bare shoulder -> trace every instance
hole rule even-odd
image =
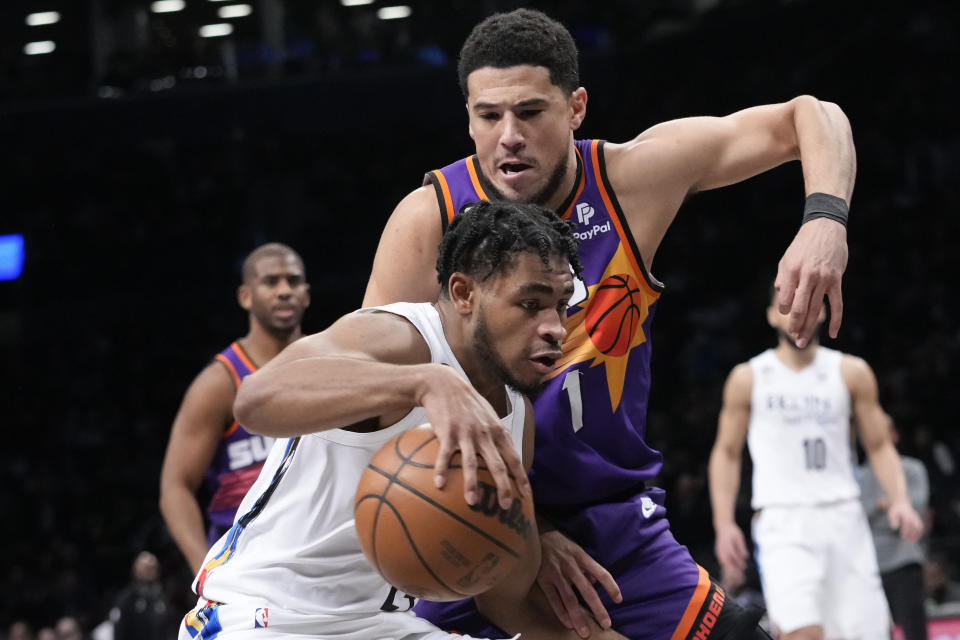
[[[226,404],[231,404],[237,388],[237,382],[225,364],[218,360],[214,359],[198,374],[191,384],[187,394],[195,394],[201,398],[205,398],[212,402],[220,402],[225,400]]]
[[[422,230],[435,229],[438,237],[441,230],[440,205],[433,187],[429,185],[424,185],[407,194],[398,204],[391,215],[387,225],[387,229],[396,226],[415,225]]]
[[[871,386],[875,384],[875,376],[873,371],[869,364],[862,358],[851,354],[843,353],[841,359],[841,374],[851,391],[864,386]]]
[[[414,301],[431,301],[436,299],[439,287],[436,281],[435,270],[437,251],[442,235],[442,223],[439,204],[432,186],[423,186],[408,194],[395,208],[382,232],[363,302],[364,307],[403,300]]]
[[[735,366],[731,371],[726,381],[724,389],[724,402],[730,402],[745,403],[749,404],[752,392],[754,375],[753,370],[748,362],[744,362]]]

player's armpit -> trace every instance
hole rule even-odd
[[[440,290],[436,273],[436,263],[442,232],[439,205],[432,187],[421,187],[408,195],[400,202],[388,220],[381,236],[363,301],[363,306],[376,306],[400,301],[413,302],[431,302],[436,300]]]

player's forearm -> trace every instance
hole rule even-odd
[[[711,453],[708,467],[709,491],[713,517],[714,530],[717,530],[725,526],[735,523],[735,505],[739,487],[741,460],[739,456],[733,456],[723,450],[715,448]]]
[[[207,540],[204,530],[203,515],[195,497],[191,491],[185,487],[162,488],[160,500],[160,510],[166,524],[175,542],[194,573],[200,570],[208,549]]]
[[[291,361],[269,372],[257,373],[247,377],[238,391],[234,407],[237,420],[249,431],[275,437],[290,437],[351,425],[370,418],[415,407],[430,368],[440,365],[395,365],[344,357],[322,356]]]
[[[884,491],[889,503],[909,502],[909,497],[906,485],[905,478],[900,460],[895,448],[892,443],[888,442],[872,450],[868,449],[867,454],[871,465],[878,480]]]
[[[820,192],[841,197],[849,203],[853,190],[856,172],[856,156],[850,124],[846,116],[836,104],[820,101],[810,96],[802,96],[794,99],[794,123],[796,130],[798,151],[802,165],[806,194]]]

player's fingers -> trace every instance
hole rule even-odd
[[[841,282],[838,277],[836,282],[828,288],[827,292],[830,308],[831,317],[828,329],[828,333],[831,338],[837,338],[842,319],[843,311],[843,304]]]
[[[461,461],[464,486],[464,496],[468,504],[472,505],[476,504],[478,500],[477,477],[477,464],[476,453],[473,442],[468,438],[462,440],[460,444]]]
[[[806,315],[799,330],[799,339],[797,342],[798,346],[805,346],[813,336],[822,317],[825,312],[825,284],[821,279],[817,279],[817,284],[813,287]]]
[[[809,275],[802,278],[795,292],[789,312],[787,331],[790,336],[800,348],[805,346],[807,342],[801,331],[810,309],[814,285]]]
[[[622,595],[619,587],[611,574],[591,557],[585,554],[581,561],[584,571],[591,581],[591,583],[599,583],[608,594],[614,602],[618,603],[622,601]]]
[[[437,456],[434,465],[434,483],[437,488],[443,488],[446,483],[446,475],[448,470],[450,458],[453,452],[453,448],[447,440],[440,439],[440,445],[438,449]]]
[[[611,627],[611,620],[609,614],[600,599],[597,592],[588,581],[585,575],[581,574],[574,576],[574,582],[584,602],[600,626],[605,629]]]
[[[562,580],[556,587],[559,593],[565,610],[570,620],[571,626],[580,636],[585,638],[589,636],[589,630],[584,612],[579,603],[579,601],[569,584]]]
[[[495,442],[499,451],[500,451],[507,466],[507,471],[513,478],[516,486],[522,495],[529,496],[532,492],[526,470],[524,467],[522,459],[513,442],[508,431],[504,428],[500,427],[496,433]]]
[[[481,440],[481,452],[487,467],[493,478],[496,486],[500,506],[504,509],[508,509],[512,506],[514,495],[513,485],[510,478],[514,465],[519,462],[516,453],[503,428],[498,424],[490,429],[490,437]]]
[[[781,260],[774,286],[777,291],[778,307],[781,314],[785,314],[789,313],[792,306],[798,282],[796,271],[792,268],[787,268]]]
[[[556,589],[549,583],[545,585],[541,583],[540,586],[551,608],[557,617],[566,628],[571,629],[573,628],[562,601]]]
[[[737,557],[741,562],[745,562],[746,558],[748,557],[748,553],[744,539],[741,537],[737,537],[734,542],[734,551]]]

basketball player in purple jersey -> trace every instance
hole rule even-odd
[[[650,324],[663,287],[651,274],[652,258],[684,199],[693,192],[735,183],[791,160],[801,159],[807,197],[801,228],[782,259],[776,282],[781,310],[790,314],[789,335],[801,346],[809,340],[827,296],[833,310],[829,333],[836,337],[842,314],[841,279],[847,260],[845,221],[855,173],[855,154],[848,120],[837,106],[805,95],[784,103],[749,108],[725,117],[686,118],[656,125],[623,145],[573,138],[586,113],[587,93],[579,84],[576,49],[568,30],[539,12],[524,9],[492,16],[475,27],[460,53],[459,76],[477,154],[426,175],[424,186],[412,192],[396,207],[381,237],[363,304],[435,300],[438,290],[434,266],[442,230],[465,202],[504,199],[542,203],[576,225],[584,271],[581,285],[571,302],[563,354],[535,405],[537,432],[532,482],[541,524],[543,559],[538,582],[561,621],[587,636],[586,615],[578,596],[597,620],[635,640],[716,639],[762,635],[754,620],[723,594],[669,532],[661,490],[645,486],[661,470],[662,456],[645,442],[645,420],[650,381]],[[422,604],[417,611],[442,627],[483,635],[485,626],[470,603]]]
[[[232,526],[237,507],[260,472],[272,444],[272,439],[248,432],[234,419],[232,405],[240,382],[301,336],[301,319],[310,299],[303,261],[292,248],[277,242],[259,246],[244,260],[238,297],[239,305],[249,313],[249,333],[225,349],[196,377],[188,389],[173,424],[161,474],[160,510],[173,537],[192,570],[198,571],[210,545]],[[211,497],[203,509],[196,496],[201,484]]]

